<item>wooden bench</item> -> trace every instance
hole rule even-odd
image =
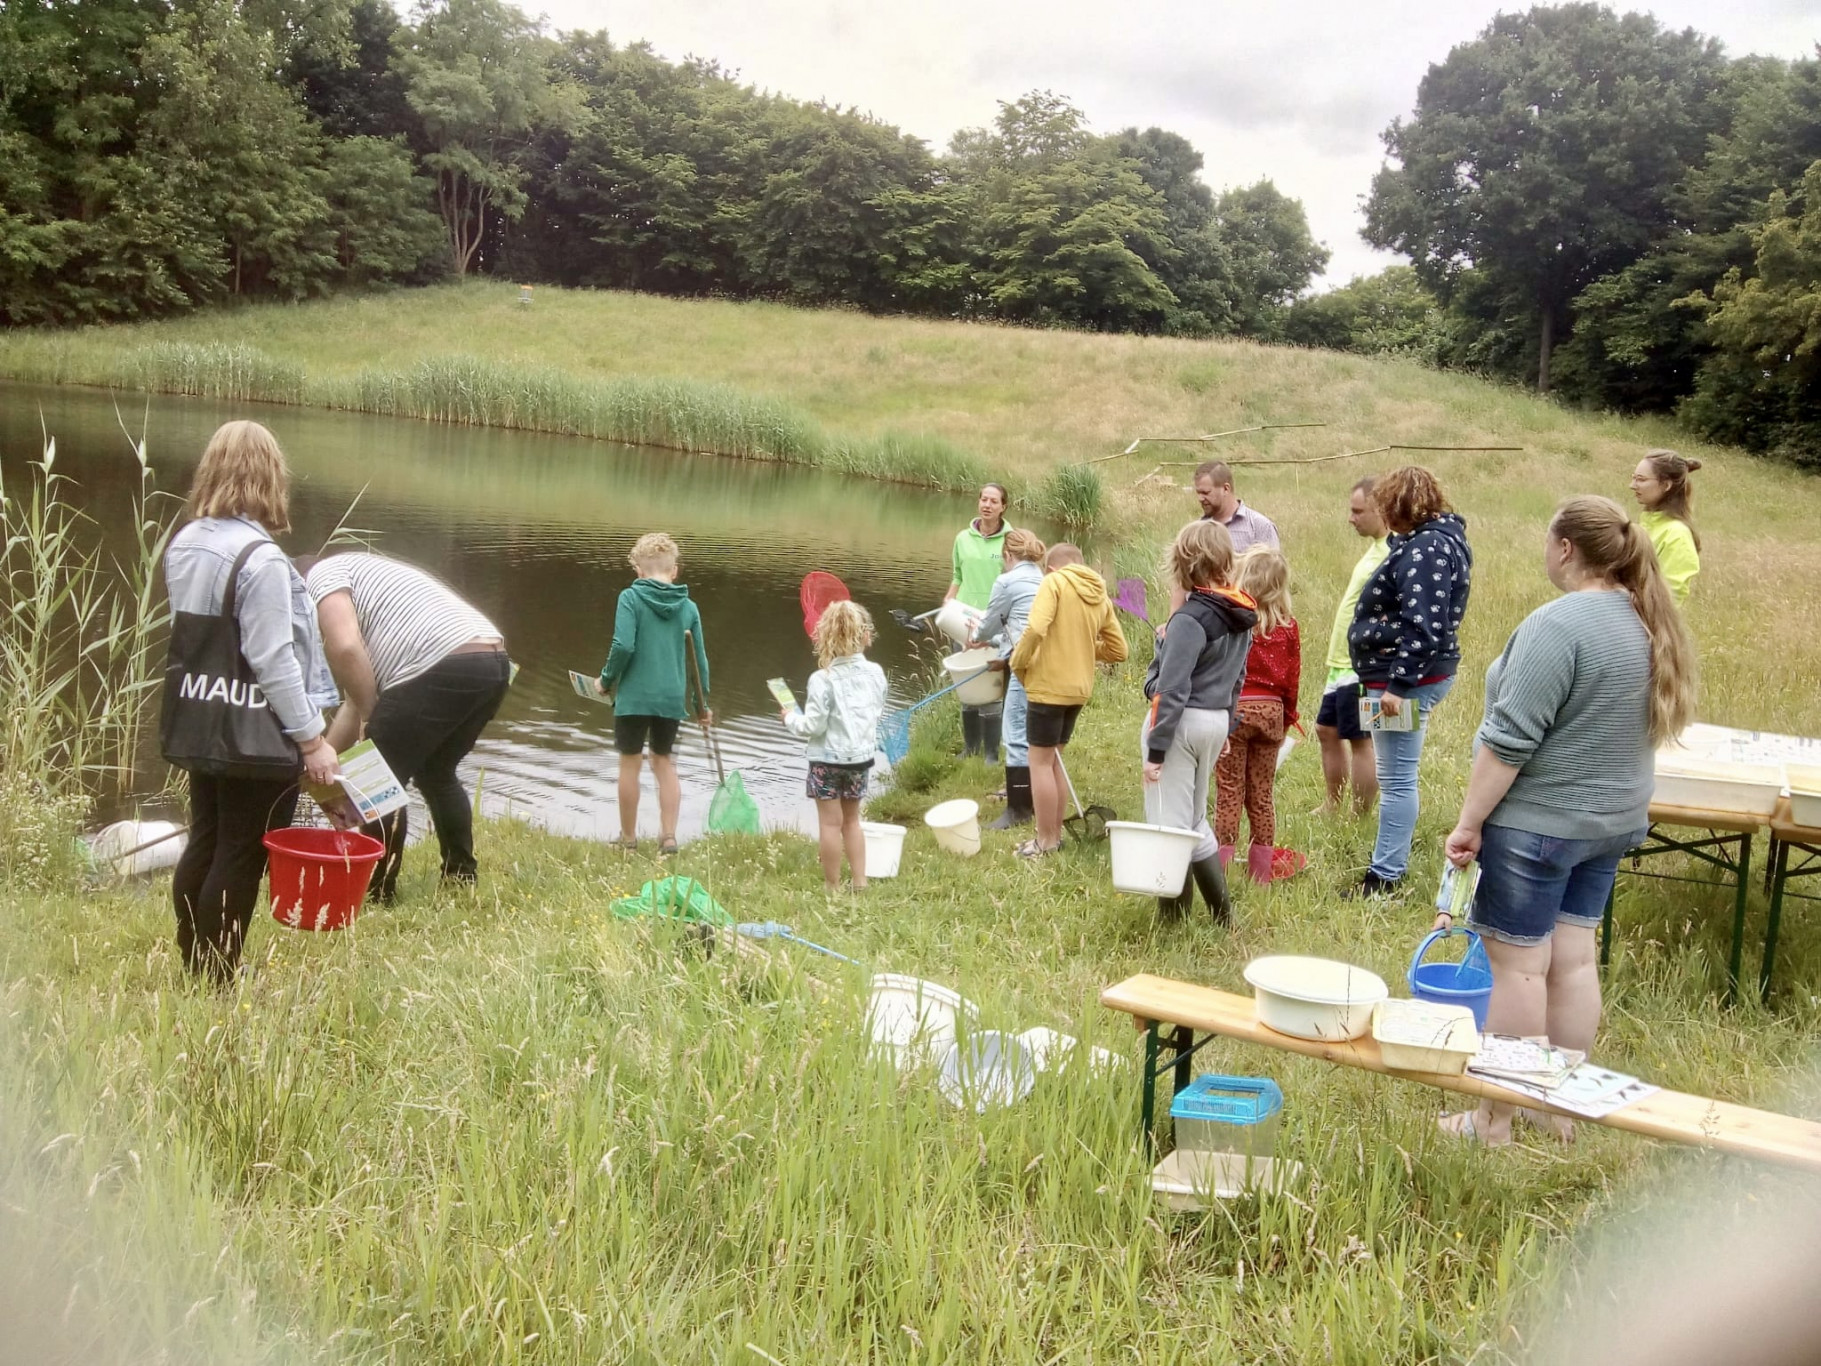
[[[1387,1068],[1371,1035],[1355,1041],[1334,1043],[1306,1040],[1278,1033],[1257,1021],[1252,998],[1142,973],[1104,990],[1101,1004],[1131,1015],[1147,1027],[1140,1123],[1148,1142],[1153,1136],[1156,1081],[1167,1071],[1173,1071],[1176,1090],[1191,1084],[1190,1062],[1194,1053],[1218,1035],[1401,1078],[1474,1097],[1543,1109],[1553,1109],[1527,1096],[1473,1076],[1400,1071]],[[1710,1148],[1821,1173],[1821,1123],[1661,1089],[1597,1121],[1586,1121],[1673,1142]]]

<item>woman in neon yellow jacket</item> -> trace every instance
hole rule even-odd
[[[1701,467],[1700,460],[1684,458],[1672,450],[1654,449],[1647,452],[1634,471],[1630,484],[1643,513],[1639,519],[1649,536],[1678,608],[1686,602],[1694,578],[1700,571],[1700,539],[1692,524],[1690,509],[1692,494],[1689,476]]]

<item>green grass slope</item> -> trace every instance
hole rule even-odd
[[[402,904],[332,938],[255,930],[256,974],[225,999],[189,987],[171,963],[164,884],[94,893],[13,890],[0,927],[7,1105],[0,1121],[0,1246],[14,1270],[6,1294],[38,1359],[577,1362],[1513,1360],[1563,1302],[1623,1288],[1580,1276],[1590,1236],[1626,1237],[1613,1214],[1694,1185],[1740,1208],[1789,1200],[1773,1173],[1594,1129],[1568,1154],[1542,1144],[1489,1155],[1438,1136],[1434,1092],[1229,1044],[1207,1049],[1205,1066],[1277,1076],[1289,1097],[1282,1148],[1309,1170],[1294,1199],[1168,1217],[1149,1198],[1133,1071],[1048,1078],[1018,1107],[974,1117],[865,1057],[862,972],[783,950],[776,965],[703,956],[683,935],[613,920],[608,903],[660,870],[646,859],[496,823],[485,828],[481,892],[442,896],[419,850]],[[316,393],[440,357],[593,381],[685,381],[790,410],[841,441],[906,432],[1039,489],[1057,465],[1118,450],[1135,435],[1196,433],[1274,421],[1327,421],[1328,428],[1222,442],[1227,456],[1309,457],[1391,443],[1522,445],[1518,455],[1437,454],[1244,469],[1240,492],[1282,526],[1314,680],[1336,597],[1359,547],[1342,514],[1356,475],[1411,457],[1435,467],[1470,526],[1477,564],[1462,683],[1438,715],[1424,772],[1417,883],[1432,875],[1462,787],[1485,667],[1525,613],[1550,595],[1539,560],[1548,509],[1571,492],[1624,493],[1640,449],[1677,440],[1669,427],[1581,417],[1527,397],[1399,363],[1217,343],[1037,333],[541,289],[527,310],[502,286],[207,315],[154,326],[0,337],[0,374],[92,382],[121,378],[153,346],[237,346]],[[1280,949],[1347,957],[1396,981],[1430,920],[1421,898],[1359,908],[1334,895],[1364,862],[1371,824],[1315,819],[1320,774],[1306,746],[1279,781],[1282,836],[1313,859],[1295,883],[1240,891],[1237,927],[1157,925],[1150,903],[1112,893],[1098,848],[1023,867],[999,836],[971,863],[946,859],[913,827],[903,876],[858,898],[824,899],[808,842],[787,836],[695,843],[679,859],[742,919],[777,919],[878,969],[943,980],[977,1000],[988,1028],[1058,1027],[1137,1059],[1131,1026],[1096,1006],[1103,985],[1143,969],[1233,988],[1248,957]],[[1721,1007],[1731,896],[1718,888],[1626,881],[1601,1059],[1685,1090],[1817,1114],[1806,1065],[1820,1032],[1821,935],[1798,909],[1786,924],[1776,999]],[[1696,447],[1705,566],[1689,610],[1706,666],[1706,720],[1821,732],[1821,654],[1814,623],[1821,485],[1736,453]],[[1101,465],[1110,493],[1094,552],[1108,571],[1146,573],[1194,504],[1150,451]],[[1069,762],[1084,797],[1136,813],[1142,648],[1102,681]],[[936,752],[953,716],[925,728],[904,789],[878,798],[874,814],[909,821],[941,796],[982,794],[996,776]]]

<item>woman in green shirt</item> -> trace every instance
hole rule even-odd
[[[956,535],[952,553],[952,577],[944,601],[957,600],[980,613],[986,611],[994,582],[1004,570],[1003,555],[1006,534],[1011,530],[1003,515],[1009,500],[1003,484],[987,483],[980,489],[977,518]],[[962,706],[964,755],[981,754],[989,765],[998,765],[1003,715],[1001,703],[982,708]]]
[[[1700,541],[1690,517],[1692,491],[1688,477],[1702,466],[1698,459],[1686,459],[1670,449],[1652,449],[1640,460],[1629,483],[1642,511],[1640,522],[1649,536],[1678,608],[1686,602],[1693,580],[1700,570]]]

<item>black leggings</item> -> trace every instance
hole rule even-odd
[[[450,654],[420,676],[381,692],[366,731],[402,785],[415,781],[428,809],[440,844],[443,877],[470,882],[476,877],[471,809],[456,770],[502,703],[509,681],[509,664],[504,651]],[[387,845],[371,895],[381,903],[393,900],[407,834],[408,808],[402,808],[366,829]]]
[[[290,825],[298,799],[297,781],[219,778],[190,774],[190,825],[188,842],[173,874],[173,894],[179,951],[186,969],[226,982],[236,971],[268,861],[261,837],[269,830]]]

